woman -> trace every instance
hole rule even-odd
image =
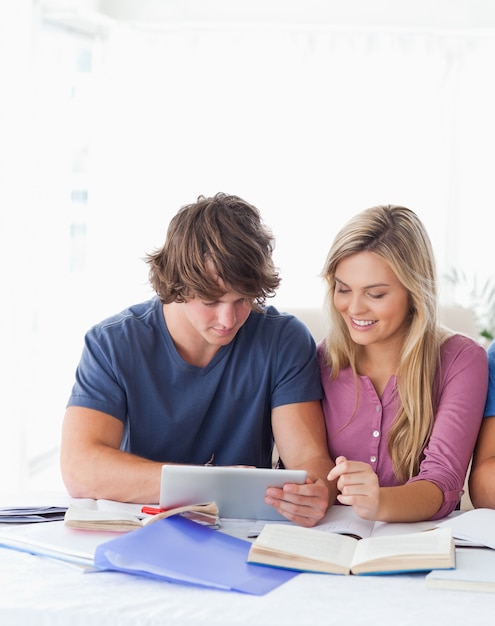
[[[328,285],[328,297],[331,322],[327,338],[318,346],[329,450],[336,463],[327,478],[337,481],[338,502],[353,507],[362,518],[392,522],[408,522],[441,518],[453,511],[459,503],[467,470],[481,422],[487,390],[488,369],[485,349],[473,340],[442,327],[437,320],[437,291],[433,251],[427,232],[414,212],[401,206],[376,206],[355,216],[338,234],[327,257],[324,272]]]

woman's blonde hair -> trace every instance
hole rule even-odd
[[[357,380],[356,357],[356,346],[341,315],[336,309],[333,302],[336,268],[340,261],[350,255],[364,251],[373,252],[387,263],[409,294],[410,310],[408,331],[404,339],[397,374],[397,389],[400,401],[400,407],[389,434],[389,451],[396,476],[404,482],[418,473],[423,451],[432,430],[437,401],[433,395],[434,381],[439,365],[440,346],[445,337],[445,332],[437,322],[437,294],[434,256],[430,240],[424,226],[415,213],[405,207],[389,205],[370,208],[353,217],[337,235],[326,259],[323,275],[328,283],[328,308],[330,312],[330,326],[326,343],[326,357],[334,379],[344,367],[351,367]]]

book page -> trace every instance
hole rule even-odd
[[[142,518],[147,517],[141,511],[143,504],[128,503],[110,500],[102,499],[97,500],[89,498],[72,498],[69,505],[74,505],[80,509],[99,511],[124,513],[136,516]]]
[[[327,512],[324,518],[313,528],[320,531],[329,532],[352,536],[360,539],[372,536],[375,522],[363,519],[357,516],[352,507],[341,505],[333,505]]]
[[[412,522],[375,522],[372,537],[410,534],[433,529],[437,527],[439,521],[424,520],[426,521]]]
[[[437,526],[441,528],[451,528],[454,538],[469,541],[476,545],[486,546],[495,550],[495,510],[481,508],[471,510],[439,523]]]
[[[294,565],[297,566],[297,557],[335,564],[342,568],[348,569],[358,540],[350,537],[333,533],[322,533],[314,529],[282,524],[271,524],[265,526],[254,544],[258,548],[264,548],[277,553],[284,553],[294,556]]]
[[[383,561],[386,568],[395,571],[416,569],[419,563],[425,564],[428,556],[444,558],[448,561],[453,550],[452,534],[450,529],[437,529],[429,531],[400,535],[394,535],[364,539],[358,542],[352,562],[352,570],[360,568],[365,564],[370,564],[370,568],[362,571],[381,571],[382,567],[378,568],[378,562]],[[442,565],[433,565],[432,567],[439,567]]]
[[[90,509],[71,504],[65,514],[64,520],[66,525],[79,528],[87,528],[91,529],[93,526],[97,526],[101,523],[115,523],[117,526],[122,523],[126,522],[131,524],[131,526],[141,526],[141,518],[126,511],[120,511],[116,510],[104,511],[96,509]]]
[[[426,530],[430,530],[438,526],[438,521],[427,521],[403,523],[391,523],[367,520],[361,518],[355,513],[353,508],[349,506],[339,505],[332,505],[322,520],[312,529],[327,532],[331,532],[349,536],[361,539],[371,537],[397,535],[420,532]],[[264,520],[258,520],[252,524],[249,530],[248,537],[253,538],[257,537],[265,525],[278,522],[267,522]],[[287,520],[286,524],[290,525],[292,523]]]

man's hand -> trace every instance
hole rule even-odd
[[[272,505],[278,512],[289,520],[306,527],[311,527],[324,517],[328,507],[329,495],[328,486],[323,480],[308,476],[305,484],[286,483],[283,488],[271,487],[267,489],[265,500],[266,503]]]

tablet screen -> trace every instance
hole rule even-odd
[[[220,517],[228,518],[270,520],[286,520],[275,508],[264,502],[266,489],[270,486],[281,487],[286,483],[294,483],[301,484],[305,482],[307,474],[304,470],[271,469],[236,467],[177,465],[163,465],[162,470],[160,501],[160,507],[166,509],[189,504],[196,504],[208,502],[216,502]]]

